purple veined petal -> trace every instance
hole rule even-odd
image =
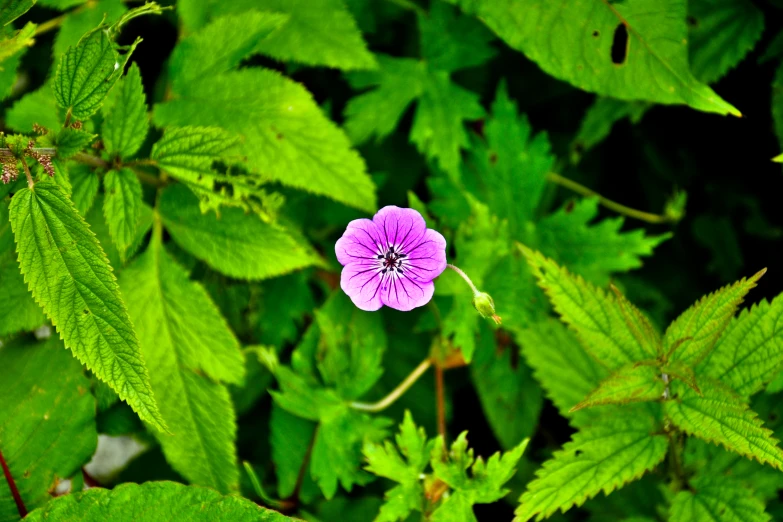
[[[375,311],[379,309],[383,306],[381,296],[383,281],[377,264],[371,264],[369,261],[360,263],[349,263],[343,269],[341,275],[341,288],[351,299],[354,304],[359,308],[366,311]]]
[[[393,274],[387,273],[383,280],[380,291],[380,298],[384,305],[402,311],[408,311],[426,304],[431,300],[434,292],[434,283],[430,281],[426,282],[415,281],[402,274]]]
[[[374,222],[368,219],[356,219],[349,223],[342,237],[336,242],[335,251],[338,261],[344,266],[354,262],[366,259],[375,259],[385,251],[384,244],[382,244],[382,233],[375,224]]]
[[[401,259],[402,263],[400,267],[410,278],[419,281],[431,281],[445,270],[447,264],[446,255],[446,239],[438,232],[428,228],[418,242],[402,247],[405,257]]]
[[[385,251],[393,245],[398,252],[402,246],[416,242],[423,236],[426,230],[426,222],[417,210],[406,208],[402,208],[395,206],[386,206],[378,211],[373,218],[373,221],[380,231],[384,242]]]

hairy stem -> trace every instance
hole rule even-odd
[[[477,288],[470,278],[468,277],[466,273],[456,266],[451,264],[447,264],[446,266],[454,271],[468,284],[471,289],[474,296],[478,296],[481,292]]]
[[[20,518],[25,518],[28,512],[19,492],[8,466],[1,451],[0,452],[0,466],[2,467],[3,473],[7,482],[18,511]]]
[[[357,410],[369,412],[378,412],[383,410],[392,404],[410,388],[427,370],[432,364],[432,360],[428,358],[421,362],[396,388],[385,397],[379,401],[371,404],[358,402],[354,402],[350,403],[350,407]]]
[[[44,156],[54,156],[56,152],[56,148],[43,147],[39,148],[38,147],[30,149],[30,150]],[[0,148],[0,157],[14,157],[14,155],[10,149],[6,148]]]
[[[660,224],[673,222],[673,218],[663,215],[650,213],[634,209],[626,206],[604,197],[596,192],[574,181],[550,171],[547,175],[547,180],[564,187],[586,197],[598,197],[600,203],[607,208],[625,216],[647,222],[653,224]]]
[[[28,186],[31,190],[33,188],[34,184],[34,183],[31,172],[24,157],[23,156],[20,160],[22,164],[25,174],[27,178]]]
[[[107,161],[99,157],[88,154],[87,153],[79,152],[74,155],[71,159],[80,163],[96,168],[110,168],[111,164]]]

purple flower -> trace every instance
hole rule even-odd
[[[433,279],[441,274],[446,267],[446,241],[439,232],[426,228],[426,223],[417,210],[387,206],[377,212],[373,219],[358,219],[350,222],[341,238],[337,242],[335,248],[338,261],[344,266],[341,277],[341,287],[359,309],[370,311],[378,310],[384,305],[404,312],[426,304],[431,300],[434,290]]]

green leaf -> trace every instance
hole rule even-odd
[[[11,108],[7,110],[5,122],[8,127],[19,132],[33,133],[33,124],[36,123],[48,129],[55,129],[61,126],[61,122],[58,109],[49,84],[46,84],[40,88],[27,94],[15,102]]]
[[[120,271],[125,264],[116,246],[112,240],[110,230],[103,213],[104,201],[104,195],[98,195],[95,203],[90,210],[85,216],[85,219],[97,237],[107,255],[112,266],[116,272]],[[125,253],[125,260],[130,259],[135,252],[141,247],[147,234],[151,229],[153,222],[153,209],[145,203],[141,203],[139,217],[136,227],[136,234],[131,245]]]
[[[534,433],[543,404],[543,395],[540,387],[533,378],[531,369],[514,352],[514,346],[507,346],[499,350],[494,341],[494,333],[486,326],[480,329],[480,338],[475,358],[470,366],[472,381],[481,403],[485,415],[502,448],[509,449],[518,444],[521,440],[531,437]]]
[[[598,388],[593,391],[583,400],[572,408],[572,412],[583,408],[609,404],[624,404],[632,402],[638,402],[653,401],[661,399],[665,388],[665,384],[661,377],[661,372],[654,367],[645,365],[638,366],[631,364],[620,368],[599,384]]]
[[[124,77],[118,81],[118,87],[109,98],[109,102],[103,107],[104,119],[102,129],[102,137],[106,150],[111,154],[115,154],[122,158],[128,158],[133,156],[143,144],[149,128],[149,120],[142,81],[138,66],[134,62]]]
[[[670,233],[653,236],[647,236],[642,228],[621,233],[624,222],[623,217],[607,218],[597,222],[593,222],[599,215],[599,203],[597,198],[586,198],[567,204],[556,212],[541,219],[537,224],[535,231],[539,249],[547,255],[557,258],[559,262],[574,272],[597,284],[606,284],[613,273],[628,271],[642,266],[642,257],[651,255],[654,248],[670,237]]]
[[[234,443],[236,436],[235,414],[227,388],[220,383],[240,383],[244,377],[244,361],[238,342],[204,289],[198,283],[190,281],[188,275],[165,250],[161,242],[161,233],[157,230],[147,251],[121,273],[121,283],[133,321],[138,330],[142,352],[149,365],[151,385],[159,401],[160,412],[174,435],[158,435],[164,453],[172,467],[193,483],[212,487],[224,493],[237,488],[239,477]]]
[[[450,451],[446,452],[446,445],[441,435],[435,441],[430,462],[435,477],[443,481],[468,501],[470,505],[492,503],[504,497],[510,491],[502,487],[515,475],[517,465],[528,444],[528,439],[523,440],[515,447],[505,453],[497,452],[486,461],[481,457],[474,458],[473,449],[468,449],[467,432],[462,432],[451,446]]]
[[[662,350],[662,341],[661,336],[644,313],[631,303],[619,290],[613,283],[609,286],[615,295],[622,315],[632,334],[636,340],[646,353],[651,354],[660,355]]]
[[[167,129],[163,137],[153,147],[151,156],[162,170],[186,184],[199,198],[202,212],[219,209],[220,205],[235,206],[254,212],[263,218],[269,219],[275,204],[272,197],[262,187],[264,181],[254,175],[230,169],[225,174],[212,167],[216,162],[237,163],[240,159],[238,146],[240,142],[239,136],[216,127],[182,127]]]
[[[11,36],[7,38],[2,38],[5,29],[0,26],[0,57],[0,64],[12,65],[15,71],[18,61],[14,59],[35,43],[34,39],[36,28],[35,24],[29,22]],[[0,65],[0,69],[6,66]]]
[[[80,215],[85,216],[92,207],[97,196],[100,183],[99,177],[89,166],[81,164],[75,164],[70,167],[69,173],[72,190],[71,198]]]
[[[492,116],[485,122],[484,133],[487,143],[477,143],[471,148],[469,166],[463,173],[463,179],[470,179],[478,187],[483,199],[496,216],[508,219],[510,232],[515,238],[527,233],[526,226],[536,218],[536,212],[547,183],[546,176],[555,163],[548,137],[545,133],[535,134],[526,116],[518,114],[517,105],[508,95],[505,83],[501,81],[492,106]]]
[[[632,102],[602,96],[598,96],[586,112],[579,129],[571,144],[571,161],[574,165],[579,162],[581,156],[602,142],[609,136],[612,129],[616,123],[626,118],[633,124],[639,123],[648,110],[653,106],[649,103],[640,101]]]
[[[161,126],[183,126],[196,125],[217,126],[245,137],[240,152],[248,158],[247,167],[250,171],[263,175],[265,181],[278,181],[286,185],[329,197],[339,202],[370,212],[376,211],[374,186],[358,153],[351,149],[347,135],[324,115],[311,96],[301,85],[271,70],[248,68],[190,82],[180,90],[174,91],[172,100],[155,106],[154,121]]]
[[[452,7],[440,2],[436,2],[431,5],[428,15],[419,12],[418,22],[421,44],[421,51],[422,57],[432,69],[450,72],[480,65],[493,57],[497,51],[488,44],[494,37],[484,26],[471,17],[459,13]]]
[[[255,280],[282,275],[321,262],[308,246],[302,244],[278,225],[265,223],[255,216],[245,214],[241,209],[229,208],[223,210],[219,218],[213,215],[201,213],[198,200],[187,188],[181,185],[174,185],[164,190],[159,197],[159,209],[164,225],[179,245],[220,272],[232,277]]]
[[[107,173],[104,179],[104,186],[105,194],[103,210],[110,234],[114,244],[119,252],[122,261],[126,260],[126,251],[137,238],[137,226],[141,215],[142,197],[142,186],[135,173],[130,168],[124,168],[120,170],[112,170]]]
[[[271,448],[271,456],[277,478],[277,490],[279,498],[287,498],[294,494],[299,477],[300,470],[307,457],[308,450],[314,438],[316,426],[314,422],[302,418],[290,413],[273,402],[271,409],[270,429],[269,440]]]
[[[713,348],[717,340],[727,327],[746,294],[756,286],[756,282],[765,274],[766,268],[749,278],[745,278],[731,285],[726,286],[710,294],[704,296],[670,324],[664,335],[664,349],[667,354],[673,349],[670,359],[674,361],[679,360],[694,366],[700,362]]]
[[[58,132],[54,142],[57,149],[57,157],[61,159],[66,159],[83,150],[94,141],[97,135],[79,129],[75,129],[71,127],[65,127]]]
[[[764,27],[764,16],[761,10],[749,0],[688,0],[687,9],[689,60],[692,73],[699,81],[710,84],[718,80],[739,63],[750,52],[761,37]]]
[[[4,201],[0,201],[0,318],[0,336],[21,331],[30,331],[45,323],[46,319],[41,309],[35,302],[29,292],[19,269],[8,213],[8,204]]]
[[[385,501],[375,522],[405,520],[412,511],[424,512],[424,489],[421,476],[428,464],[434,441],[428,442],[424,428],[417,428],[409,411],[406,410],[403,421],[400,425],[400,431],[395,438],[397,446],[387,439],[383,444],[369,443],[364,445],[363,452],[368,464],[365,469],[376,475],[385,477],[400,484],[386,491],[384,497]]]
[[[65,10],[71,7],[85,3],[89,0],[36,0],[38,5],[60,10]]]
[[[555,4],[544,0],[450,0],[462,4],[467,11],[474,13],[513,48],[524,53],[547,73],[584,90],[623,100],[642,100],[665,104],[684,104],[701,111],[740,116],[739,111],[723,100],[711,89],[697,80],[691,73],[688,61],[686,10],[686,0],[641,0],[625,3],[603,1],[587,3],[573,0]],[[626,41],[624,52],[613,52],[614,40]]]
[[[783,469],[783,454],[770,430],[763,427],[761,420],[735,392],[718,382],[702,376],[699,381],[701,396],[691,389],[677,383],[672,383],[673,400],[664,402],[664,411],[673,424],[686,433],[715,444],[720,444],[727,449],[750,459],[754,458],[763,464],[769,464],[778,469]]]
[[[738,317],[733,318],[717,342],[715,347],[699,365],[696,370],[724,383],[743,396],[748,397],[756,393],[780,371],[783,364],[783,325],[780,320],[783,313],[783,296],[778,296],[770,302],[763,300],[749,309],[745,309]]]
[[[559,509],[564,512],[573,506],[579,506],[602,491],[607,495],[631,481],[639,479],[645,472],[656,467],[667,456],[668,438],[664,434],[653,435],[657,430],[649,418],[628,415],[621,417],[611,415],[604,417],[576,433],[571,441],[565,444],[561,450],[555,452],[553,458],[545,462],[537,474],[537,478],[528,484],[527,490],[520,499],[521,505],[517,508],[515,521],[521,522],[529,520],[538,514],[540,518],[550,517]]]
[[[35,3],[35,0],[3,0],[0,6],[0,26],[5,26],[28,11]]]
[[[139,41],[135,42],[121,59],[108,35],[108,31],[99,28],[84,36],[75,47],[71,47],[62,58],[57,68],[54,83],[55,96],[60,107],[67,109],[76,120],[84,120],[96,112],[100,107],[108,93],[121,75],[125,65]]]
[[[616,299],[610,294],[585,281],[581,276],[573,275],[542,254],[521,246],[522,250],[539,282],[539,286],[545,290],[554,308],[562,318],[577,334],[587,351],[600,362],[612,369],[655,356],[657,354],[645,352],[646,348],[635,339],[631,328],[624,318]]]
[[[607,370],[595,360],[582,348],[573,332],[554,319],[546,319],[545,321],[533,324],[517,332],[515,336],[521,347],[522,353],[532,368],[535,376],[542,386],[547,396],[551,399],[562,415],[572,417],[571,408],[597,387],[602,380],[608,376]]]
[[[30,513],[26,520],[33,522],[53,520],[72,520],[82,522],[102,522],[108,520],[120,522],[129,522],[133,520],[158,520],[157,514],[181,520],[211,522],[217,520],[227,520],[267,522],[282,522],[294,520],[235,495],[223,496],[211,489],[166,482],[147,482],[141,485],[129,483],[121,485],[111,490],[100,488],[92,488],[84,492],[62,496],[53,500],[45,507]],[[150,513],[150,506],[155,506],[155,513]]]
[[[173,89],[178,90],[186,87],[188,83],[228,71],[238,66],[242,59],[251,54],[259,44],[288,20],[288,16],[276,13],[250,11],[240,14],[223,16],[191,36],[184,39],[177,45],[171,57],[169,66],[174,82]],[[231,34],[231,39],[225,36]]]
[[[53,59],[58,60],[68,51],[69,47],[76,46],[84,35],[105,21],[107,23],[113,23],[128,11],[122,0],[98,0],[86,2],[81,6],[64,14],[64,19],[56,36],[52,51]]]
[[[691,482],[691,488],[678,493],[671,502],[669,522],[766,522],[772,519],[765,511],[763,502],[754,496],[752,491],[739,485],[732,479],[724,477],[703,477]]]
[[[90,384],[79,364],[57,338],[53,336],[45,342],[29,343],[19,340],[0,347],[0,362],[4,376],[0,383],[0,448],[25,506],[31,510],[46,503],[51,498],[49,492],[60,479],[71,477],[90,459],[96,449],[97,437],[95,422],[95,400],[89,392]],[[18,512],[5,479],[0,477],[0,520],[7,521],[19,520]]]
[[[149,381],[149,376],[140,352],[138,342],[109,263],[96,238],[60,187],[50,180],[36,183],[33,189],[23,189],[14,195],[10,209],[10,216],[22,272],[37,303],[41,305],[67,346],[81,362],[99,378],[111,386],[143,419],[159,430],[165,430]]]

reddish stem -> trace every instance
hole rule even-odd
[[[438,432],[443,438],[444,444],[446,443],[446,430],[445,407],[445,399],[443,369],[441,365],[437,364],[435,368],[436,392]]]
[[[2,451],[0,451],[0,466],[2,466],[3,472],[10,489],[13,498],[16,504],[21,519],[24,518],[28,513],[8,466],[3,456]]]

